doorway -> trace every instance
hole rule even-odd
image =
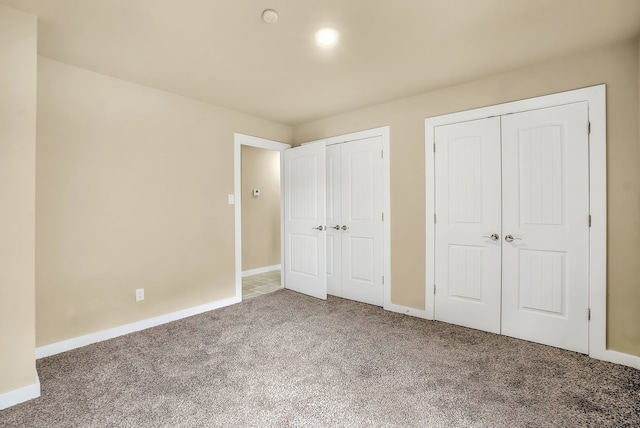
[[[271,292],[282,287],[281,271],[282,249],[282,210],[283,204],[281,179],[282,175],[282,154],[290,145],[274,141],[237,133],[234,136],[234,194],[230,196],[229,202],[235,204],[234,214],[235,218],[235,273],[236,297],[240,300]]]

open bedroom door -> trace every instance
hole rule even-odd
[[[322,299],[327,299],[326,268],[326,186],[325,169],[326,159],[324,142],[317,142],[286,150],[284,154],[284,282],[285,288]]]

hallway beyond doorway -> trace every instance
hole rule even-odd
[[[281,282],[281,275],[280,270],[275,270],[269,272],[248,276],[242,278],[242,299],[245,300],[273,292],[282,289]]]

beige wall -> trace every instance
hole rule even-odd
[[[392,287],[391,298],[394,303],[423,310],[425,303],[425,199],[424,118],[589,86],[607,83],[608,170],[608,344],[611,349],[640,356],[640,212],[640,152],[638,120],[638,40],[621,44],[511,72],[355,111],[297,126],[294,130],[294,141],[298,143],[385,125],[391,126],[391,232]]]
[[[0,324],[0,394],[36,383],[35,360],[34,267],[35,160],[37,41],[37,21],[36,17],[0,5]]]
[[[286,142],[292,138],[290,127],[88,71],[41,57],[38,67],[36,274],[37,345],[41,346],[82,335],[234,296],[234,207],[227,204],[227,195],[233,193],[233,133],[238,132]],[[145,301],[136,303],[135,288],[145,288]]]
[[[280,152],[249,146],[243,145],[241,154],[242,166],[242,183],[241,187],[242,209],[242,271],[272,266],[280,264],[281,255],[280,248],[281,241],[280,230]],[[252,191],[256,188],[261,190],[260,197],[252,197]]]

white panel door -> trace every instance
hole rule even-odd
[[[342,274],[342,297],[379,306],[383,306],[383,222],[382,137],[378,136],[340,144],[341,156],[341,209],[342,227],[340,231],[342,244],[341,264]]]
[[[326,274],[326,210],[325,145],[323,141],[290,149],[285,151],[284,182],[285,210],[284,233],[285,279],[284,284],[286,288],[325,300],[327,295]]]
[[[435,319],[490,332],[500,333],[501,277],[501,192],[500,137],[500,118],[496,117],[456,124],[435,127],[435,207],[436,211],[435,238]]]
[[[585,102],[504,116],[502,120],[503,155],[503,269],[502,334],[588,354],[589,189],[588,106]]]
[[[326,146],[326,169],[327,191],[327,260],[327,290],[328,294],[342,297],[342,247],[341,232],[342,219],[341,162],[341,155],[340,144]]]

